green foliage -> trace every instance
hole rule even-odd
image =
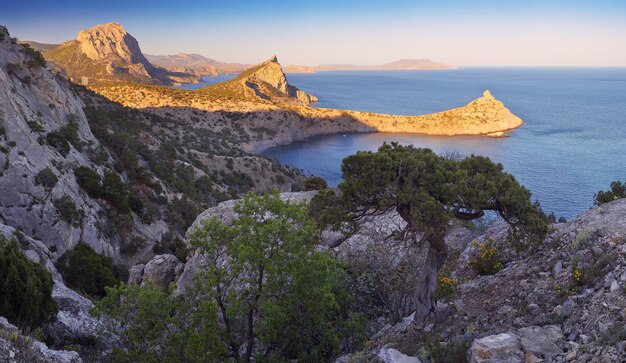
[[[301,361],[318,361],[327,359],[337,352],[342,332],[341,327],[349,318],[347,310],[341,304],[350,301],[344,289],[345,275],[339,263],[326,254],[313,251],[313,242],[315,234],[314,226],[307,217],[305,207],[284,202],[276,195],[257,196],[249,194],[234,208],[239,217],[229,226],[222,225],[215,217],[204,223],[202,228],[195,231],[191,239],[192,244],[202,249],[211,261],[206,272],[208,293],[220,310],[221,314],[229,319],[231,328],[223,332],[224,342],[236,357],[240,357],[240,349],[244,344],[247,348],[240,358],[249,362],[255,352],[270,349],[270,360],[297,359]],[[214,262],[226,257],[229,261],[228,267]],[[229,296],[228,301],[224,301],[224,296]]]
[[[16,73],[21,70],[21,66],[17,63],[8,62],[6,67],[7,69],[7,73],[11,75]]]
[[[57,306],[51,296],[53,284],[52,276],[41,264],[30,261],[23,255],[16,240],[8,241],[0,234],[0,316],[4,316],[10,322],[22,328],[31,329],[41,324],[57,311]]]
[[[435,336],[427,341],[427,349],[430,355],[430,361],[436,363],[463,363],[467,362],[467,351],[470,345],[466,337],[460,336],[456,337],[445,343],[440,342],[437,336]]]
[[[83,242],[79,242],[73,250],[69,250],[62,255],[57,262],[56,266],[61,273],[68,286],[74,289],[82,292],[90,296],[105,296],[105,287],[114,286],[119,282],[115,276],[111,258],[96,253],[90,246]]]
[[[197,205],[185,197],[180,198],[176,198],[169,204],[165,219],[172,226],[174,230],[185,233],[187,229],[195,220],[200,211],[199,210]]]
[[[313,241],[316,234],[303,206],[282,202],[276,194],[264,196],[247,195],[235,208],[239,216],[229,227],[214,218],[206,222],[192,234],[192,243],[206,255],[210,262],[203,271],[196,276],[197,286],[186,295],[176,298],[166,291],[150,286],[119,286],[108,290],[107,296],[98,303],[98,309],[121,322],[123,349],[116,350],[111,359],[121,361],[155,362],[258,361],[279,362],[297,359],[301,362],[317,362],[327,360],[337,354],[342,338],[351,335],[358,337],[364,326],[348,309],[351,299],[346,290],[346,275],[342,265],[327,254],[315,251]]]
[[[501,253],[495,244],[492,239],[487,239],[483,244],[474,240],[473,245],[476,249],[476,254],[470,258],[468,265],[473,271],[479,275],[493,275],[500,271],[504,266],[504,262]]]
[[[89,196],[96,198],[100,197],[102,192],[101,189],[101,178],[99,174],[95,171],[90,168],[81,166],[82,167],[75,168],[74,172],[77,182],[81,188],[85,190]]]
[[[64,195],[64,196],[58,199],[53,202],[55,206],[65,221],[69,223],[79,222],[81,217],[80,213],[77,209],[75,204],[72,198],[68,195]]]
[[[196,362],[215,361],[221,355],[219,351],[206,350],[200,353],[196,349],[203,346],[216,348],[214,332],[216,323],[215,319],[203,321],[203,329],[198,331],[188,330],[181,322],[180,314],[187,312],[183,300],[171,297],[172,290],[164,290],[151,284],[143,286],[133,285],[121,285],[107,289],[107,295],[96,304],[96,314],[105,313],[121,323],[120,336],[123,349],[117,348],[107,357],[107,361],[130,362],[175,362],[179,361]],[[201,311],[205,304],[198,302],[198,311]]]
[[[172,232],[167,232],[169,233],[164,234],[160,242],[154,244],[152,249],[155,254],[163,254],[167,253],[175,255],[180,261],[186,261],[187,256],[189,253],[189,249],[183,240],[179,236],[174,236]]]
[[[28,124],[32,131],[39,133],[45,132],[45,129],[39,122],[35,121],[29,121]]]
[[[45,67],[46,63],[45,59],[42,54],[38,50],[33,49],[28,43],[22,44],[22,51],[30,58],[27,62],[28,66],[32,68],[41,67]]]
[[[606,191],[598,191],[594,196],[595,201],[595,205],[600,205],[619,199],[626,197],[626,183],[623,183],[619,181],[613,181],[610,186],[610,189]]]
[[[328,186],[327,181],[320,177],[310,177],[306,179],[305,178],[304,184],[304,186],[303,184],[305,190],[320,190],[328,188]]]
[[[65,126],[56,131],[51,132],[46,136],[46,140],[48,144],[58,150],[63,156],[67,156],[70,150],[70,145],[79,150],[80,150],[82,146],[80,140],[78,136],[78,125],[76,121],[74,116],[71,116],[68,121],[68,125]]]
[[[129,193],[125,184],[121,180],[120,176],[116,173],[106,169],[102,184],[101,197],[111,204],[112,207],[122,213],[129,213],[130,211]]]
[[[393,323],[398,322],[415,310],[414,302],[415,288],[418,282],[415,270],[419,268],[417,256],[408,251],[399,257],[397,253],[389,253],[388,246],[377,244],[369,246],[361,253],[351,255],[346,262],[349,273],[350,281],[349,292],[356,298],[353,309],[368,319],[375,319],[381,316],[388,317]]]
[[[35,185],[41,185],[47,189],[51,189],[55,186],[58,181],[57,177],[48,166],[39,172],[35,177]]]

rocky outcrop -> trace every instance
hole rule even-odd
[[[251,83],[250,87],[252,87],[258,94],[261,98],[266,97],[270,99],[271,95],[263,94],[257,84],[255,88],[255,82],[263,82],[269,85],[283,94],[289,97],[297,99],[307,105],[319,101],[316,97],[288,84],[287,79],[275,55],[271,59],[258,65],[251,69],[246,71],[244,76],[239,80],[242,82]]]
[[[32,338],[21,334],[18,328],[8,322],[4,317],[0,317],[0,362],[23,363],[33,363],[37,362],[54,363],[78,363],[82,361],[78,353],[73,351],[55,350],[48,348],[47,345]]]
[[[382,348],[378,354],[378,356],[383,363],[421,363],[421,361],[416,357],[409,356],[402,353],[395,349],[391,348]]]
[[[200,79],[196,75],[180,72],[171,72],[163,68],[157,67],[150,63],[142,53],[137,40],[128,33],[120,23],[114,22],[96,26],[80,31],[75,40],[68,41],[61,45],[44,51],[46,58],[63,68],[69,77],[78,83],[83,81],[83,77],[87,77],[89,83],[117,81],[127,81],[162,84],[170,84],[174,82],[196,82]]]
[[[565,344],[563,334],[559,326],[550,325],[542,327],[534,326],[519,329],[514,333],[504,333],[488,336],[475,340],[472,344],[470,350],[470,363],[505,362],[536,362],[553,361],[556,357],[564,354],[563,348]]]
[[[151,283],[162,288],[167,288],[169,284],[177,280],[183,272],[185,265],[178,260],[175,256],[166,254],[154,256],[148,263],[133,266],[130,270],[129,275],[129,283],[140,284],[144,285],[148,283]]]

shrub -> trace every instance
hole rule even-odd
[[[74,172],[77,182],[82,189],[86,191],[89,196],[96,198],[100,197],[102,190],[101,182],[101,178],[99,174],[95,171],[87,167],[82,166],[75,169],[74,168]]]
[[[39,122],[35,121],[29,121],[28,124],[32,131],[40,133],[43,132],[45,132],[45,129]]]
[[[83,242],[79,242],[75,248],[64,253],[55,264],[69,287],[91,296],[105,296],[105,287],[110,286],[115,286],[118,282],[114,274],[112,260],[110,257],[103,256],[95,252],[90,246]]]
[[[594,196],[595,201],[594,204],[599,205],[610,202],[614,200],[626,197],[626,183],[623,183],[619,181],[613,181],[610,185],[610,189],[606,191],[598,191]]]
[[[42,54],[38,51],[32,48],[29,44],[25,43],[26,44],[22,44],[22,51],[30,58],[27,63],[31,68],[38,67],[45,67],[46,63],[45,59]]]
[[[492,239],[487,239],[484,243],[472,242],[477,249],[477,254],[475,257],[471,258],[468,264],[471,269],[479,275],[491,275],[495,274],[503,268],[504,264],[501,255]]]
[[[52,275],[41,264],[30,261],[23,255],[18,244],[15,240],[8,241],[0,234],[0,316],[4,316],[10,322],[22,328],[31,329],[41,324],[57,311],[57,306],[51,295],[53,283]]]
[[[50,168],[47,167],[43,169],[35,176],[35,185],[41,185],[45,187],[43,188],[49,189],[53,188],[56,184],[58,182],[58,178]]]
[[[307,190],[317,190],[326,189],[328,186],[327,181],[320,177],[310,177],[304,180],[304,189]]]
[[[72,198],[68,195],[64,195],[64,196],[54,201],[55,206],[65,221],[69,223],[78,222],[80,221],[81,216]]]
[[[122,213],[129,213],[130,211],[129,194],[125,185],[117,173],[107,170],[105,173],[102,185],[102,197],[106,200],[116,209]]]
[[[56,131],[51,132],[46,136],[46,140],[48,144],[55,148],[64,156],[68,154],[70,150],[70,145],[74,146],[77,150],[81,150],[81,145],[80,140],[78,136],[78,125],[74,115],[70,115],[68,122],[68,125],[65,126]]]
[[[17,63],[13,63],[9,62],[6,67],[7,69],[7,73],[10,74],[14,74],[19,71],[21,70],[21,66]]]

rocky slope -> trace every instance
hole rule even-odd
[[[299,66],[293,65],[286,68],[285,72],[290,73],[305,73],[331,71],[362,71],[385,70],[445,70],[456,69],[456,67],[454,66],[436,62],[430,59],[402,59],[392,62],[379,65],[363,65],[341,64],[328,64],[313,66]]]
[[[126,81],[161,84],[168,84],[184,82],[195,82],[199,81],[198,76],[182,72],[169,71],[151,64],[142,53],[136,39],[126,32],[122,25],[116,22],[102,24],[79,32],[75,40],[70,40],[56,47],[45,49],[43,52],[45,57],[65,70],[66,74],[75,82],[82,82],[82,77],[88,77],[90,83],[98,83],[116,81]]]
[[[450,267],[442,272],[454,281],[453,290],[439,299],[436,311],[424,322],[414,326],[410,315],[395,325],[384,317],[373,322],[365,351],[339,358],[337,362],[381,361],[386,362],[431,362],[428,351],[439,345],[439,351],[456,352],[456,361],[463,359],[472,362],[620,362],[626,359],[626,222],[626,198],[593,209],[568,222],[552,225],[550,234],[542,244],[526,250],[517,250],[507,242],[506,223],[494,222],[481,229],[459,224],[448,233],[447,242],[451,249]],[[332,250],[338,257],[353,260],[370,248],[382,247],[389,259],[399,261],[412,247],[385,240],[391,229],[401,226],[401,222],[395,214],[368,220],[354,237]],[[503,269],[493,275],[479,276],[467,264],[478,252],[475,241],[483,242],[491,238],[505,263]],[[177,293],[182,293],[193,281],[193,275],[207,262],[196,252],[184,266],[170,264],[165,270],[178,271],[163,274],[147,273],[150,279],[177,283]],[[214,215],[225,224],[236,218],[233,208],[235,201],[227,201],[200,214],[187,233]],[[308,202],[316,192],[281,194],[281,199],[293,202]],[[332,233],[326,232],[323,241],[332,241]],[[139,273],[136,281],[141,282],[143,274]],[[156,256],[155,260],[168,260],[162,256]],[[154,259],[145,266],[155,265]]]
[[[246,153],[238,146],[245,138],[219,126],[210,130],[183,125],[185,121],[171,115],[161,118],[154,115],[126,109],[79,87],[74,88],[65,80],[35,62],[26,49],[11,38],[5,28],[0,28],[0,223],[20,229],[26,235],[41,241],[54,252],[55,259],[82,240],[89,244],[96,252],[113,257],[117,262],[128,263],[154,255],[152,248],[169,231],[175,231],[180,219],[171,214],[181,199],[208,206],[224,198],[251,190],[260,191],[273,189],[290,190],[299,178],[298,173],[286,169],[267,159]],[[119,178],[122,195],[138,195],[143,207],[134,211],[116,207],[116,201],[110,197],[104,197],[79,185],[77,174],[79,168],[94,171],[99,180],[111,175],[110,181]],[[139,250],[131,254],[122,252],[133,241],[141,241]],[[166,145],[172,148],[165,158],[163,149]],[[142,182],[137,179],[137,172],[143,173]],[[70,204],[60,202],[70,199]]]

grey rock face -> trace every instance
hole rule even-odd
[[[161,287],[165,288],[179,276],[183,265],[175,256],[168,254],[164,254],[156,256],[146,264],[143,270],[142,284],[149,282]]]
[[[47,345],[32,338],[20,334],[18,328],[8,322],[4,317],[0,317],[0,362],[30,363],[35,362],[70,363],[78,363],[83,361],[77,352],[71,351],[49,349]]]

